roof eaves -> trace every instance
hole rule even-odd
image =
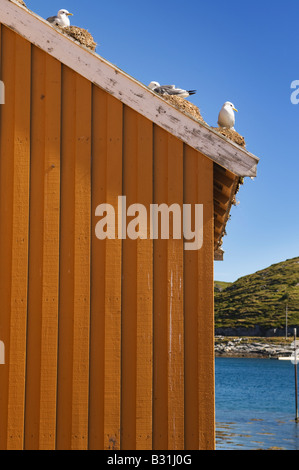
[[[245,149],[239,146],[214,130],[204,123],[200,122],[180,111],[144,85],[94,52],[79,44],[73,39],[60,31],[38,15],[12,0],[0,0],[0,22],[72,69],[155,123],[177,137],[221,166],[231,171],[238,176],[256,176],[256,169],[259,159]]]

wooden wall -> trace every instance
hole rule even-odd
[[[203,156],[2,25],[0,31],[0,78],[5,84],[5,105],[0,105],[0,338],[5,344],[5,365],[0,365],[0,449],[213,449],[215,440],[214,409],[213,235],[213,163]],[[102,203],[116,204],[119,195],[127,195],[127,205],[138,202],[148,207],[153,203],[204,204],[204,238],[202,250],[184,251],[183,240],[149,240],[129,240],[99,240],[95,235],[95,208]]]

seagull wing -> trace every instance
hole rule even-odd
[[[47,17],[47,21],[51,23],[52,23],[56,22],[58,18],[56,17],[58,16],[53,16],[48,18]]]
[[[175,85],[164,85],[154,89],[157,93],[169,95],[178,95],[186,91],[184,90],[183,90],[175,88]]]
[[[174,87],[176,86],[174,85],[165,85],[157,87],[152,90],[159,94],[164,95],[176,96],[185,97],[196,93],[196,90],[186,90]]]
[[[172,94],[172,93],[175,89],[175,85],[164,85],[159,87],[160,88],[160,92],[162,92],[164,94]]]
[[[190,95],[196,94],[196,90],[188,90],[177,88],[176,89],[175,85],[169,85],[164,88],[170,89],[169,90],[171,94],[176,94],[181,95],[179,94],[184,94],[188,93]]]
[[[172,89],[170,89],[169,92],[169,94],[174,95],[179,95],[187,93],[185,92],[187,91],[182,89],[176,88]]]

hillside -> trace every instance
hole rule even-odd
[[[274,265],[250,275],[245,276],[232,283],[223,283],[215,280],[215,321],[216,333],[218,328],[238,328],[242,327],[248,329],[258,327],[263,330],[281,328],[285,328],[286,322],[286,302],[288,305],[288,326],[299,326],[299,256]]]

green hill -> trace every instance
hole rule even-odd
[[[299,325],[299,256],[274,265],[250,275],[245,276],[232,283],[222,283],[215,280],[215,328],[241,328],[239,327],[251,328],[258,326],[264,329],[279,328],[285,328],[286,320],[286,303],[288,306],[288,326],[294,326]]]
[[[214,288],[215,292],[221,292],[226,288],[232,284],[231,282],[217,281],[215,281],[214,284]]]

